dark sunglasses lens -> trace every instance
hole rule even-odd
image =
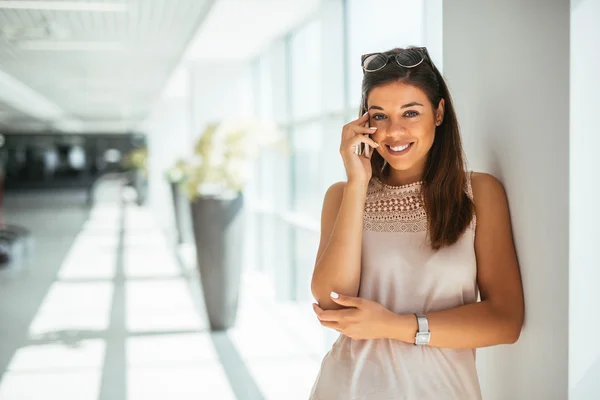
[[[387,61],[387,57],[382,54],[377,54],[369,56],[364,60],[363,64],[363,68],[367,71],[376,71],[382,68],[386,65]]]
[[[396,59],[397,63],[402,66],[407,67],[413,67],[419,64],[423,61],[423,54],[415,50],[410,50],[397,54]]]

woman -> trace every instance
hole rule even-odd
[[[501,184],[491,175],[466,171],[458,124],[447,85],[424,48],[407,48],[363,56],[362,117],[343,126],[340,150],[347,174],[347,182],[336,183],[327,190],[323,204],[321,238],[312,280],[312,292],[317,302],[313,307],[322,325],[341,333],[323,361],[311,395],[312,400],[454,399],[459,400],[481,399],[475,360],[475,348],[516,342],[520,334],[524,311],[521,281],[512,235],[506,195]],[[373,149],[370,157],[361,153],[364,144]]]

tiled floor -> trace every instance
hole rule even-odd
[[[117,202],[119,187],[109,185],[102,191],[104,198],[90,211],[75,201],[77,194],[55,194],[56,205],[40,208],[39,198],[6,199],[5,219],[31,228],[36,238],[35,253],[21,269],[0,270],[0,400],[59,399],[63,400],[242,399],[306,399],[325,350],[323,330],[311,314],[310,304],[276,304],[263,295],[268,290],[262,276],[248,272],[244,275],[238,325],[225,334],[211,334],[208,330],[199,282],[190,247],[173,248],[154,221],[148,210],[134,205],[120,206]]]

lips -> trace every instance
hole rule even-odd
[[[414,142],[410,140],[398,140],[400,141],[386,142],[385,141],[385,145],[389,147],[398,147],[405,146]]]
[[[407,145],[402,145],[394,146],[388,145],[388,146],[391,150],[399,152],[400,151],[402,151],[406,149],[411,145],[409,144],[405,144]]]
[[[385,144],[389,153],[393,155],[402,155],[409,151],[412,147],[414,143],[415,142],[404,141],[402,142],[394,142]]]

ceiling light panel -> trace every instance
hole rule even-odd
[[[54,121],[65,116],[75,120],[112,121],[131,118],[135,120],[146,115],[174,67],[181,58],[183,51],[212,4],[214,0],[154,0],[4,1],[0,1],[0,70],[56,105],[60,111],[51,112],[43,103],[31,100],[30,96],[15,93],[0,80],[0,98],[9,97],[12,101],[19,100],[13,107],[32,117]],[[128,12],[95,12],[126,10]],[[18,129],[16,122],[12,128]]]
[[[123,43],[119,42],[91,41],[65,41],[43,40],[27,40],[18,42],[19,47],[24,50],[51,51],[123,51],[127,50],[127,46]]]
[[[8,1],[0,0],[0,8],[9,9],[47,10],[66,11],[84,11],[107,12],[128,12],[128,4],[123,2],[90,2],[68,1]]]

